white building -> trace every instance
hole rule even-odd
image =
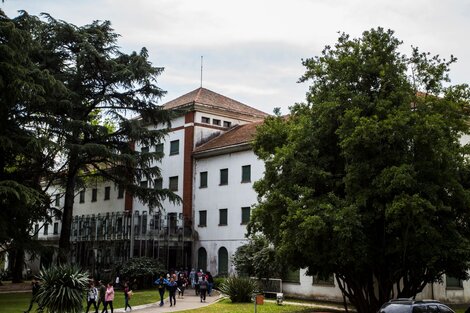
[[[178,206],[165,201],[162,212],[152,212],[147,207],[118,188],[111,183],[99,182],[85,190],[78,191],[74,209],[74,222],[72,240],[74,251],[74,261],[90,268],[95,272],[111,267],[116,262],[122,262],[134,256],[148,256],[162,260],[169,267],[196,267],[209,271],[214,275],[234,274],[232,257],[238,247],[246,243],[245,233],[252,206],[258,201],[252,184],[263,176],[264,163],[257,158],[249,145],[257,127],[268,114],[203,88],[199,88],[163,105],[165,109],[182,112],[172,122],[171,129],[164,142],[154,147],[135,145],[137,151],[162,151],[165,155],[158,165],[161,169],[161,177],[157,177],[152,181],[141,181],[142,185],[157,188],[167,188],[178,194],[183,200]],[[301,297],[329,300],[342,301],[342,296],[333,279],[318,281],[301,270],[292,274],[283,283],[284,292]],[[470,283],[443,277],[445,282],[427,287],[420,296],[424,298],[432,298],[448,302],[470,302]],[[60,232],[60,220],[53,217],[53,225],[37,225],[39,238],[55,243]],[[56,207],[61,208],[61,191],[55,189]],[[45,256],[43,264],[50,262],[50,257]]]

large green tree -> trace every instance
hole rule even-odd
[[[27,18],[20,16],[11,20],[0,9],[0,195],[0,251],[8,253],[14,282],[21,280],[24,261],[25,251],[34,252],[39,246],[33,242],[33,236],[31,232],[33,223],[46,218],[50,200],[41,184],[42,179],[47,176],[54,164],[54,155],[57,150],[44,122],[44,110],[48,95],[61,93],[65,91],[54,79],[47,70],[41,69],[31,56],[39,48],[27,28]]]
[[[277,116],[268,118],[258,131],[254,145],[255,152],[266,164],[264,177],[254,185],[261,199],[250,226],[251,232],[262,231],[272,240],[280,253],[292,265],[307,269],[310,275],[335,275],[338,287],[359,312],[376,312],[382,303],[394,297],[411,297],[422,291],[426,284],[439,281],[444,274],[467,279],[470,257],[470,207],[468,147],[461,144],[462,135],[468,134],[468,105],[470,100],[468,86],[451,86],[448,77],[449,65],[456,60],[452,57],[448,62],[413,48],[411,57],[400,53],[401,42],[389,31],[378,28],[363,33],[362,37],[354,39],[343,33],[333,47],[327,46],[320,56],[303,60],[306,72],[300,81],[311,83],[306,103],[293,106],[288,117]]]
[[[147,50],[143,47],[140,52],[124,53],[117,45],[118,34],[113,31],[109,21],[95,21],[91,24],[80,27],[44,14],[41,18],[22,12],[23,29],[31,33],[37,48],[29,55],[39,69],[46,71],[57,82],[64,91],[59,93],[57,89],[52,90],[42,108],[42,121],[55,144],[62,149],[55,155],[56,167],[56,175],[47,179],[63,185],[64,199],[61,233],[59,243],[59,262],[67,261],[70,250],[70,239],[75,195],[78,189],[86,187],[87,182],[94,182],[102,180],[111,181],[152,208],[159,208],[163,199],[177,201],[178,197],[168,190],[159,190],[140,186],[140,179],[151,180],[160,176],[160,170],[154,162],[162,157],[161,153],[155,152],[140,153],[133,148],[136,143],[150,147],[156,145],[166,134],[171,116],[156,103],[164,93],[156,84],[156,79],[163,69],[152,65],[148,58]],[[158,127],[148,127],[148,125],[158,125]]]

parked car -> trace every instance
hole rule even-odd
[[[400,299],[393,299],[388,302],[382,305],[378,313],[456,313],[451,309],[447,305],[443,304],[436,300],[422,300]]]

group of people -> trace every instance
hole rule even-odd
[[[98,289],[93,282],[91,282],[87,293],[87,306],[86,313],[88,313],[91,306],[93,305],[96,313],[98,313],[101,302],[103,306],[101,313],[108,313],[108,307],[110,308],[110,312],[113,313],[113,303],[115,295],[114,287],[112,282],[110,282],[105,286],[100,280],[98,283]],[[130,297],[132,293],[127,282],[124,285],[125,310],[126,312],[128,307],[131,311],[132,309],[129,303]]]
[[[201,302],[206,302],[206,294],[211,295],[213,284],[213,278],[210,272],[205,273],[201,270],[197,272],[193,269],[190,272],[186,271],[178,271],[180,272],[171,271],[165,275],[161,274],[159,278],[154,281],[154,283],[157,287],[160,297],[160,306],[164,306],[164,301],[163,301],[165,290],[168,290],[170,306],[176,306],[176,292],[178,292],[178,298],[184,298],[185,289],[191,286],[200,297]]]

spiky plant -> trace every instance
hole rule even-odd
[[[243,277],[231,276],[222,283],[220,287],[220,291],[228,296],[232,302],[237,303],[246,302],[250,302],[253,294],[259,291],[259,287],[257,282],[247,277]]]
[[[54,266],[40,271],[39,278],[42,284],[36,296],[36,299],[42,308],[41,312],[52,313],[78,313],[82,311],[82,299],[88,283],[88,273],[82,271],[76,266],[64,264],[65,265]]]

